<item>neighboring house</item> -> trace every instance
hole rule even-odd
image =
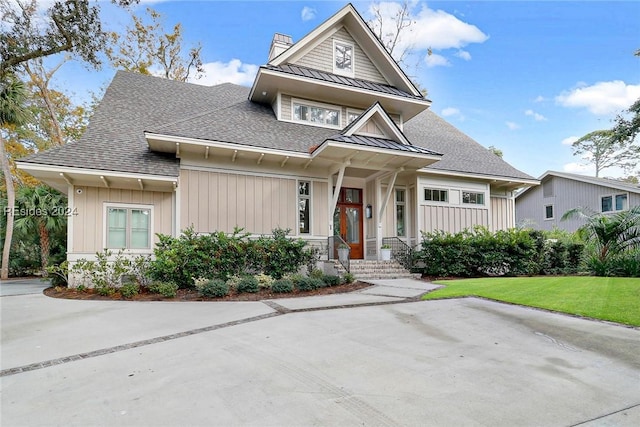
[[[540,177],[541,185],[525,189],[516,195],[516,220],[518,224],[525,223],[543,230],[561,229],[573,232],[586,222],[578,218],[561,221],[562,216],[569,210],[579,207],[587,208],[595,212],[607,214],[626,210],[630,207],[640,205],[640,186],[611,179],[599,178],[563,172],[548,171]]]
[[[514,191],[539,181],[514,168],[430,111],[430,104],[392,58],[350,3],[295,44],[288,35],[275,34],[267,64],[260,68],[251,89],[227,83],[209,87],[118,71],[80,141],[19,160],[19,167],[67,194],[70,210],[77,215],[69,217],[68,260],[87,258],[104,248],[125,248],[132,253],[152,253],[156,232],[175,236],[191,225],[197,232],[232,231],[237,225],[254,234],[270,234],[275,227],[292,229],[292,235],[326,246],[327,238],[337,233],[350,243],[353,258],[377,259],[382,237],[397,237],[412,245],[418,244],[422,231],[442,230],[456,232],[479,224],[495,231],[515,226]]]

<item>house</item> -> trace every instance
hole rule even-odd
[[[104,248],[125,248],[131,253],[152,253],[156,232],[175,236],[191,225],[196,232],[231,231],[237,226],[253,234],[270,234],[275,227],[290,228],[293,235],[326,247],[328,236],[339,235],[351,246],[351,258],[377,259],[383,237],[395,237],[410,245],[418,244],[422,231],[446,230],[453,233],[478,224],[496,230],[515,226],[514,190],[539,182],[502,160],[429,110],[430,103],[395,62],[350,3],[295,44],[289,35],[275,34],[266,64],[260,67],[251,88],[228,84],[208,87],[119,71],[109,86],[83,137],[77,142],[19,160],[19,167],[67,194],[70,212],[68,231],[68,260],[88,259]]]
[[[541,185],[524,189],[516,195],[516,223],[528,223],[541,230],[551,230],[555,228],[566,230],[570,232],[576,231],[580,226],[584,225],[584,221],[577,218],[561,221],[562,216],[569,210],[579,207],[584,207],[603,214],[613,213],[629,209],[629,207],[640,205],[640,186],[611,179],[593,177],[563,172],[547,171],[540,177]]]

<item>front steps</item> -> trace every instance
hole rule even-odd
[[[404,268],[401,264],[394,260],[389,261],[367,260],[350,260],[350,273],[358,280],[412,278],[420,277],[420,275],[413,274]],[[335,261],[335,267],[340,275],[344,274],[346,272],[343,266],[336,260]]]

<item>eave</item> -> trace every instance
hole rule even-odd
[[[431,105],[430,101],[418,98],[412,98],[388,94],[315,79],[303,76],[293,75],[260,67],[248,98],[257,103],[270,104],[275,100],[278,93],[294,93],[296,97],[312,99],[316,101],[355,107],[360,108],[366,108],[378,101],[389,114],[399,114],[405,122],[419,114]]]
[[[523,178],[494,175],[489,175],[472,173],[468,173],[457,171],[451,171],[425,168],[427,169],[420,169],[419,172],[433,175],[440,175],[461,178],[461,177],[481,180],[486,181],[492,186],[497,189],[503,189],[507,191],[513,191],[517,189],[539,185],[540,181],[536,179],[527,179]]]

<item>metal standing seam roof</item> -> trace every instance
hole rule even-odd
[[[388,149],[413,153],[437,156],[442,156],[442,154],[436,152],[425,148],[412,145],[407,145],[399,143],[395,141],[384,138],[373,137],[358,135],[347,136],[340,134],[328,138],[332,141],[341,142],[371,147]]]
[[[392,86],[364,80],[342,76],[310,68],[289,64],[279,66],[267,65],[260,67],[269,70],[293,75],[306,77],[326,82],[335,83],[355,88],[364,89],[407,98],[419,100],[424,98],[421,96],[416,96],[396,88]]]

